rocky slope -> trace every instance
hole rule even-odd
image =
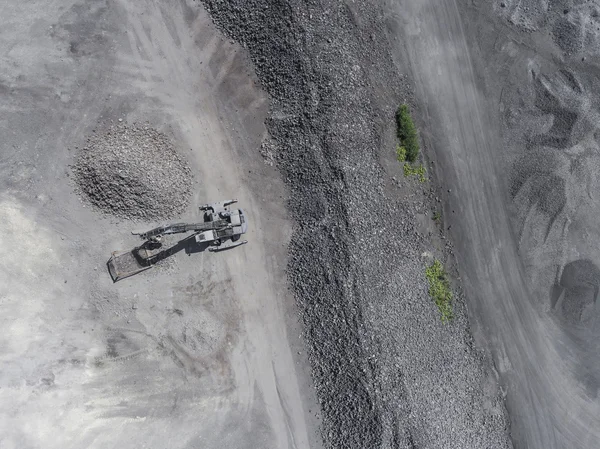
[[[219,27],[248,49],[258,75],[272,102],[267,125],[274,157],[290,192],[289,210],[296,226],[290,249],[288,274],[305,328],[315,384],[323,415],[323,436],[326,447],[353,448],[510,448],[504,406],[485,358],[473,347],[464,304],[460,296],[455,303],[455,320],[447,326],[440,322],[437,310],[427,293],[424,252],[435,252],[442,258],[448,246],[441,244],[437,250],[426,237],[431,232],[434,189],[410,179],[393,182],[391,174],[400,174],[399,165],[389,157],[394,152],[393,119],[397,104],[410,98],[410,90],[388,52],[388,40],[377,2],[356,2],[275,0],[206,0],[202,1]]]

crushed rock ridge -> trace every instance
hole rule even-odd
[[[382,23],[383,13],[377,3],[360,0],[349,3],[330,0],[202,0],[218,27],[248,50],[258,76],[271,101],[268,123],[272,160],[279,169],[290,193],[288,209],[295,226],[289,250],[288,278],[301,315],[315,387],[321,409],[323,442],[326,448],[511,448],[503,402],[484,356],[473,345],[463,300],[457,297],[453,324],[443,325],[428,294],[421,254],[431,248],[415,228],[417,214],[431,211],[431,205],[416,195],[410,201],[392,194],[379,156],[386,128],[393,127],[395,109],[409,94],[402,85],[387,43],[387,31]]]
[[[78,192],[83,199],[105,213],[128,219],[152,220],[172,218],[185,210],[189,201],[193,176],[189,166],[182,156],[177,152],[169,138],[164,134],[146,125],[118,123],[110,126],[102,132],[93,134],[77,155],[75,163],[72,168]]]

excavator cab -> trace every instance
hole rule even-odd
[[[197,243],[209,245],[208,250],[212,252],[231,248],[245,244],[247,241],[239,241],[240,237],[247,232],[247,221],[242,209],[224,210],[213,209],[204,213],[210,217],[204,217],[209,221],[216,220],[222,220],[226,222],[226,226],[217,229],[213,229],[197,233],[195,237]]]

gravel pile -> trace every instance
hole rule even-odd
[[[437,311],[427,293],[422,252],[431,249],[415,229],[416,215],[432,208],[416,184],[414,201],[400,201],[389,189],[378,155],[383,146],[386,128],[393,135],[394,109],[407,96],[386,45],[387,39],[378,2],[357,0],[349,4],[337,1],[265,0],[202,0],[218,26],[248,49],[259,77],[271,98],[271,111],[267,126],[276,150],[271,152],[291,192],[289,210],[296,224],[290,247],[288,274],[303,320],[315,384],[322,411],[324,445],[333,448],[510,448],[503,404],[485,359],[473,349],[463,301],[457,301],[453,325],[441,325]],[[385,151],[394,151],[393,143]]]
[[[519,63],[519,53],[508,66],[499,54],[492,52],[486,55],[485,64],[493,74],[500,66],[504,74],[495,78],[498,92],[502,91],[503,115],[504,159],[508,169],[511,218],[532,299],[538,310],[546,312],[564,332],[560,343],[566,348],[575,348],[571,372],[585,395],[596,398],[600,380],[600,369],[596,343],[600,337],[600,315],[590,312],[600,284],[600,273],[596,247],[588,243],[598,239],[597,217],[600,211],[595,194],[600,187],[600,132],[597,118],[600,113],[600,82],[596,57],[600,52],[600,5],[596,2],[545,2],[541,0],[531,0],[543,13],[535,28],[538,34],[551,36],[557,47],[545,54],[538,42],[526,51],[534,51],[539,58],[534,65],[525,69]],[[514,13],[529,15],[533,12],[514,1]],[[504,38],[516,41],[521,36],[513,26]],[[552,411],[545,410],[546,416],[552,416]],[[558,436],[555,444],[561,446]],[[569,433],[563,430],[556,435]],[[513,405],[519,400],[512,398]]]
[[[178,154],[167,136],[147,126],[137,124],[129,125],[120,123],[111,126],[102,133],[94,134],[77,156],[73,171],[80,196],[103,212],[115,215],[122,218],[151,220],[172,218],[185,210],[190,196],[192,180],[192,172],[183,158]]]
[[[565,57],[578,55],[593,56],[600,54],[600,28],[598,24],[600,16],[600,7],[597,2],[584,1],[558,0],[549,2],[545,0],[495,0],[493,7],[497,14],[521,29],[531,32],[535,31],[550,35],[556,45],[563,53]]]

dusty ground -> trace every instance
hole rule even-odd
[[[448,2],[408,1],[388,2],[388,21],[392,30],[401,36],[395,52],[401,60],[410,61],[421,111],[425,139],[431,147],[438,178],[449,188],[445,197],[445,215],[450,222],[474,323],[479,324],[475,337],[491,346],[496,366],[505,385],[513,442],[517,448],[596,448],[600,439],[598,289],[599,281],[597,236],[598,98],[598,2],[548,2],[542,1]]]
[[[291,231],[283,206],[285,193],[276,171],[264,163],[258,151],[264,131],[266,100],[240,47],[222,38],[203,11],[189,2],[118,1],[80,2],[64,0],[49,2],[4,2],[0,9],[4,25],[0,33],[1,155],[0,168],[1,272],[0,403],[0,446],[4,448],[64,448],[163,447],[294,448],[317,447],[314,398],[284,276],[287,244]],[[128,233],[153,224],[127,222],[98,215],[76,197],[68,175],[75,153],[96,128],[116,120],[146,122],[170,136],[197,175],[192,204],[182,219],[197,219],[196,204],[237,197],[250,215],[249,245],[224,253],[177,254],[168,266],[113,285],[104,265],[112,250],[129,249],[138,242]]]
[[[450,253],[431,218],[434,190],[402,179],[401,168],[394,159],[394,109],[411,95],[404,75],[409,67],[393,61],[380,7],[369,2],[205,2],[218,23],[247,47],[259,77],[255,76],[240,46],[222,38],[199,6],[186,3],[128,2],[12,4],[3,6],[6,25],[1,33],[4,152],[0,175],[4,188],[0,211],[4,219],[3,316],[1,399],[2,447],[320,447],[318,412],[292,303],[286,289],[285,267],[302,318],[317,396],[324,416],[322,438],[328,447],[508,448],[507,423],[496,379],[483,354],[473,346],[462,298],[457,295],[453,325],[442,325],[428,294],[423,272],[431,252],[444,259]],[[250,246],[218,255],[178,253],[166,266],[113,285],[103,266],[111,251],[136,245],[129,232],[155,223],[130,223],[97,214],[74,194],[68,168],[88,136],[121,119],[126,123],[144,122],[171,137],[197,175],[192,204],[182,219],[197,219],[194,204],[236,196],[251,216]],[[269,101],[258,87],[259,80],[271,96]],[[285,204],[296,226],[286,220]]]
[[[0,83],[2,151],[0,171],[2,321],[5,331],[0,339],[0,446],[9,448],[64,447],[319,447],[318,416],[323,413],[323,441],[327,447],[509,448],[503,395],[510,413],[512,441],[517,448],[595,448],[599,440],[598,293],[600,286],[595,238],[597,141],[597,5],[593,2],[438,2],[431,0],[346,1],[204,0],[217,24],[247,49],[220,35],[202,8],[191,2],[57,2],[11,3],[2,6]],[[98,215],[75,196],[68,166],[89,135],[118,120],[147,123],[170,137],[197,175],[191,206],[181,218],[196,220],[195,204],[237,196],[250,215],[250,245],[223,254],[177,254],[165,266],[113,285],[103,265],[111,251],[136,245],[129,232],[155,223],[133,223]],[[405,180],[394,157],[393,112],[402,100],[414,104],[430,171],[442,189]],[[429,217],[438,208],[456,244],[457,259],[468,302],[457,294],[453,324],[441,325],[422,273],[433,252],[454,272],[452,247]],[[491,350],[495,368],[471,340],[471,326],[478,342]],[[301,333],[305,334],[316,394],[309,378]],[[297,326],[287,273],[304,327]]]

